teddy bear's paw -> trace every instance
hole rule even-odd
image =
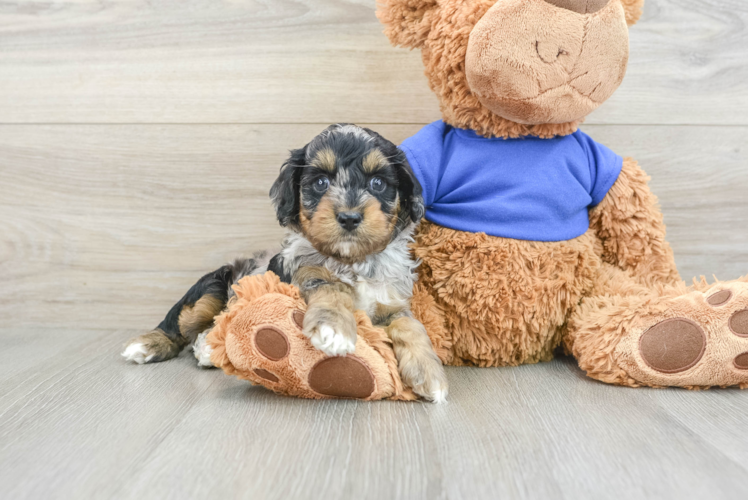
[[[748,385],[748,282],[717,283],[706,291],[696,291],[657,305],[659,313],[643,316],[648,319],[627,338],[622,340],[616,350],[622,367],[636,380],[647,385],[696,387]]]
[[[227,372],[281,394],[313,399],[332,398],[346,398],[368,400],[391,398],[414,400],[413,394],[397,383],[393,352],[387,358],[369,343],[373,340],[379,341],[378,348],[385,348],[386,333],[381,331],[382,338],[375,337],[371,326],[361,335],[345,338],[346,342],[341,348],[339,338],[320,327],[330,324],[325,321],[308,321],[309,317],[327,320],[332,316],[323,316],[324,309],[309,310],[303,300],[276,293],[267,293],[249,302],[234,304],[235,309],[220,317],[205,339],[212,350],[209,357],[212,363]],[[321,340],[318,345],[313,345],[313,339],[304,333],[304,326],[318,326],[314,333]],[[347,355],[329,355],[318,347],[328,348],[336,353],[347,351]],[[355,335],[357,322],[354,315],[353,331]]]
[[[332,309],[321,307],[310,306],[303,319],[303,332],[310,340],[313,346],[329,356],[343,356],[355,352],[357,337],[357,327],[354,315],[346,309]]]
[[[211,361],[210,357],[213,350],[206,340],[207,335],[210,333],[210,330],[206,330],[198,335],[192,347],[194,355],[198,362],[198,366],[206,368],[210,368],[215,367]]]
[[[434,356],[423,356],[406,353],[400,356],[399,362],[399,372],[404,384],[410,387],[414,393],[431,402],[436,403],[445,403],[448,393],[448,381],[443,367],[440,361]]]

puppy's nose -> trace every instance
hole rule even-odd
[[[545,0],[546,2],[556,6],[562,8],[581,14],[588,14],[596,12],[600,10],[608,4],[610,0]]]
[[[337,220],[342,227],[349,231],[356,229],[360,224],[363,218],[361,214],[356,212],[342,212],[337,215]]]

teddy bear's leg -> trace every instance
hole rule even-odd
[[[328,398],[333,397],[372,400],[389,398],[394,399],[416,399],[415,395],[403,385],[397,370],[395,355],[385,330],[373,327],[367,315],[361,311],[354,312],[354,326],[357,330],[354,350],[346,355],[331,355],[315,347],[311,338],[304,331],[309,310],[296,287],[281,283],[273,273],[269,272],[264,275],[243,278],[234,288],[237,297],[230,302],[226,311],[216,318],[215,325],[204,338],[204,344],[196,346],[196,357],[204,364],[204,355],[208,354],[210,363],[233,375],[282,394],[306,398]]]
[[[580,366],[590,377],[609,383],[632,386],[677,386],[689,388],[738,385],[742,388],[748,387],[748,278],[709,285],[703,280],[687,288],[684,284],[646,289],[627,273],[606,265],[597,295],[585,298],[569,320],[565,345],[576,357]]]

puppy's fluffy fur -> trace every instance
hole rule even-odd
[[[223,310],[233,293],[231,286],[244,276],[273,271],[284,281],[296,283],[308,304],[303,330],[315,347],[334,357],[354,352],[356,339],[355,310],[365,310],[376,325],[384,327],[392,339],[403,381],[420,395],[432,401],[443,401],[447,392],[446,377],[423,326],[412,317],[409,306],[416,273],[408,246],[415,226],[424,214],[421,188],[401,150],[375,132],[349,124],[338,124],[329,127],[303,148],[292,151],[270,193],[280,224],[290,230],[278,252],[261,252],[249,259],[241,259],[201,278],[171,310],[156,329],[131,341],[122,354],[128,359],[140,363],[162,361],[176,356],[185,345],[192,342],[200,366],[210,366],[210,351],[204,340],[215,316]]]

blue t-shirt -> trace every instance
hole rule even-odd
[[[423,128],[415,135],[405,140],[401,146],[423,188],[427,220],[456,230],[486,233],[490,235],[516,239],[539,241],[559,241],[572,239],[585,233],[589,226],[588,209],[601,202],[618,177],[622,168],[623,159],[579,130],[567,136],[550,139],[527,137],[518,139],[484,138],[469,130],[458,129],[437,121]]]

